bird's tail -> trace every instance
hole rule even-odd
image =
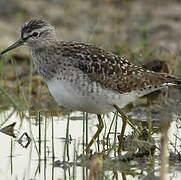
[[[180,85],[181,83],[181,78],[176,77],[168,74],[163,74],[165,73],[161,74],[162,75],[163,85],[169,86],[176,85]]]

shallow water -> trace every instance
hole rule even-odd
[[[30,115],[30,112],[25,112],[26,118],[22,117],[22,113],[14,112],[10,118],[7,117],[15,110],[11,109],[1,113],[0,116],[1,124],[8,118],[7,122],[0,127],[2,128],[16,121],[15,129],[16,139],[6,135],[4,133],[0,133],[0,143],[1,141],[0,156],[1,161],[0,166],[0,179],[68,179],[88,179],[89,172],[88,168],[76,165],[74,166],[73,162],[75,162],[75,149],[78,155],[82,154],[83,126],[83,113],[75,112],[70,114],[69,131],[69,135],[70,141],[68,150],[69,160],[66,154],[64,157],[64,150],[67,122],[67,116],[61,117],[48,117],[42,116],[41,129],[41,143],[39,143],[39,128],[37,120],[38,114]],[[115,157],[113,151],[109,157],[105,158],[103,172],[101,176],[105,179],[112,179],[113,175],[113,171],[117,173],[117,178],[120,179],[149,179],[154,178],[155,175],[159,175],[160,162],[159,157],[159,151],[156,150],[154,160],[150,166],[149,158],[144,162],[137,162],[137,160],[128,162],[122,162],[118,160],[118,157]],[[180,179],[181,175],[180,162],[172,159],[168,177],[175,180]],[[173,121],[169,130],[169,139],[175,144],[175,134],[180,138],[181,130],[177,127],[181,126],[179,121]],[[89,124],[88,128],[89,134],[89,140],[96,130],[96,126],[98,122],[95,115],[89,115]],[[30,137],[31,141],[27,148],[23,148],[17,141],[25,131]],[[113,116],[113,112],[108,117],[104,117],[106,125],[100,137],[102,140],[103,134],[107,135]],[[160,133],[158,134],[154,134],[154,138],[159,144],[160,138]],[[181,141],[177,139],[177,150],[180,151]],[[130,126],[127,126],[126,134],[129,134],[132,130]],[[119,118],[117,127],[121,127],[121,118]],[[114,134],[110,134],[110,139],[114,142]],[[28,140],[24,139],[22,144],[25,146]],[[112,132],[114,131],[115,122],[113,123]],[[39,147],[41,147],[41,152],[39,156]],[[95,151],[98,148],[96,143]],[[54,128],[52,133],[52,124]],[[100,152],[102,147],[100,143]],[[51,157],[53,156],[53,150],[55,158]],[[65,163],[59,163],[65,160]],[[174,151],[173,147],[169,147]],[[53,124],[51,123],[53,118]]]

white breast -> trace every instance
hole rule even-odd
[[[83,111],[91,113],[99,114],[103,114],[108,113],[114,110],[113,104],[119,105],[121,109],[122,108],[129,103],[135,100],[136,98],[134,92],[130,97],[130,94],[120,94],[110,90],[106,89],[102,89],[102,93],[96,94],[95,92],[93,93],[84,93],[85,87],[82,91],[75,86],[69,82],[64,80],[60,80],[54,79],[55,80],[48,81],[47,84],[50,91],[50,92],[60,107],[61,106],[62,106],[68,109],[75,110]]]

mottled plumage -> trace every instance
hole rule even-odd
[[[95,46],[87,44],[75,42],[65,42],[57,40],[54,27],[42,19],[33,19],[28,21],[22,26],[21,33],[21,38],[16,42],[5,50],[1,52],[1,55],[9,51],[26,43],[30,48],[35,66],[39,74],[44,78],[51,93],[59,105],[68,109],[84,111],[98,114],[99,125],[96,133],[87,147],[88,150],[100,133],[103,127],[103,123],[101,119],[100,114],[111,112],[115,108],[121,114],[123,121],[122,131],[119,140],[120,141],[118,151],[120,152],[122,145],[123,137],[127,119],[120,109],[121,108],[140,97],[169,85],[181,84],[181,79],[176,78],[167,74],[156,73],[142,68],[143,67],[138,67],[127,60]]]
[[[133,64],[126,59],[113,54],[105,50],[92,45],[76,42],[65,42],[57,40],[54,27],[42,19],[33,19],[28,21],[22,26],[21,33],[21,38],[18,43],[21,45],[26,42],[30,48],[35,66],[39,74],[44,78],[51,93],[59,105],[69,109],[89,112],[98,114],[107,113],[113,110],[115,105],[117,105],[121,108],[138,98],[154,91],[162,88],[167,85],[180,84],[181,80],[167,74],[161,74],[146,70]],[[2,52],[2,54],[9,50],[15,48],[12,46]]]
[[[90,81],[99,82],[103,88],[108,88],[117,91],[121,93],[128,93],[134,90],[138,90],[143,91],[152,87],[152,90],[160,88],[171,83],[176,84],[181,80],[167,74],[162,73],[156,73],[152,71],[147,70],[132,64],[132,63],[125,59],[95,46],[77,42],[55,42],[54,46],[56,53],[54,53],[60,57],[56,63],[61,62],[66,66],[72,66],[80,70],[87,75]],[[60,61],[64,58],[68,59],[65,61]]]

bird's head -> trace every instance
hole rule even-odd
[[[23,44],[27,44],[30,48],[36,48],[45,46],[55,40],[56,36],[54,27],[48,23],[44,20],[40,19],[31,19],[23,24],[21,30],[21,35],[20,39],[3,51],[0,54],[3,54],[11,50],[23,45]]]

